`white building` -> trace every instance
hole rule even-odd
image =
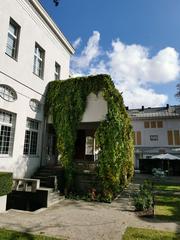
[[[43,160],[42,149],[44,122],[44,115],[43,110],[45,89],[49,81],[56,79],[65,79],[69,77],[69,68],[70,56],[74,53],[74,49],[37,0],[6,0],[0,2],[0,27],[1,31],[0,44],[0,171],[12,171],[15,177],[30,177],[41,164]]]
[[[168,103],[166,107],[148,108],[144,108],[143,105],[141,109],[135,109],[127,110],[132,120],[132,123],[135,135],[135,169],[141,169],[147,171],[151,170],[151,166],[155,166],[158,167],[157,160],[152,160],[151,157],[162,153],[169,153],[178,157],[180,157],[180,105],[174,106],[169,106]],[[176,161],[171,161],[171,166],[174,172],[180,173],[180,160]],[[165,168],[167,168],[166,164],[165,162]],[[159,161],[159,167],[161,164]]]

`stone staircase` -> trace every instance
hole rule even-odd
[[[65,198],[63,195],[61,195],[59,191],[54,191],[54,189],[52,188],[48,188],[40,187],[38,191],[42,191],[46,193],[45,197],[46,201],[46,207],[49,207],[57,203]]]
[[[58,185],[59,182],[60,184],[60,179],[62,175],[62,171],[63,171],[61,167],[59,166],[47,166],[39,168],[37,172],[31,177],[34,179],[40,179],[40,187],[44,187],[57,189]]]
[[[42,194],[43,198],[43,202],[44,200],[46,203],[45,205],[48,207],[64,199],[64,197],[60,192],[60,187],[59,189],[60,183],[60,179],[62,179],[62,175],[63,171],[61,167],[59,166],[46,166],[38,169],[38,171],[31,177],[34,179],[39,179],[40,181],[40,188],[37,190],[44,193]]]

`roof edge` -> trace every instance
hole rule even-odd
[[[74,54],[75,50],[71,44],[64,35],[52,19],[44,8],[38,0],[29,0],[29,2],[35,9],[40,15],[42,18],[54,33],[67,49],[70,53],[70,54]]]

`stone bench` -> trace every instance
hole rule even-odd
[[[38,179],[22,178],[17,178],[13,179],[13,190],[16,191],[23,191],[36,192],[37,188],[38,190],[40,186],[40,180]]]

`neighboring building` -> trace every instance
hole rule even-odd
[[[141,109],[133,109],[127,110],[132,120],[132,123],[135,135],[135,169],[139,169],[145,172],[151,172],[153,167],[162,167],[162,161],[155,159],[151,159],[152,156],[157,155],[163,153],[169,153],[178,157],[180,157],[180,105],[174,106],[169,106],[168,103],[166,107],[146,108],[142,107]],[[170,161],[170,170],[175,174],[180,174],[180,160]],[[167,169],[167,160],[164,163],[164,169]]]
[[[12,171],[15,177],[30,177],[38,167],[45,161],[43,153],[46,149],[42,148],[43,143],[44,117],[43,109],[44,101],[44,92],[49,81],[60,79],[65,79],[69,77],[69,68],[70,56],[74,53],[74,49],[37,0],[6,0],[0,2],[0,27],[1,31],[0,44],[0,137],[0,171]]]

